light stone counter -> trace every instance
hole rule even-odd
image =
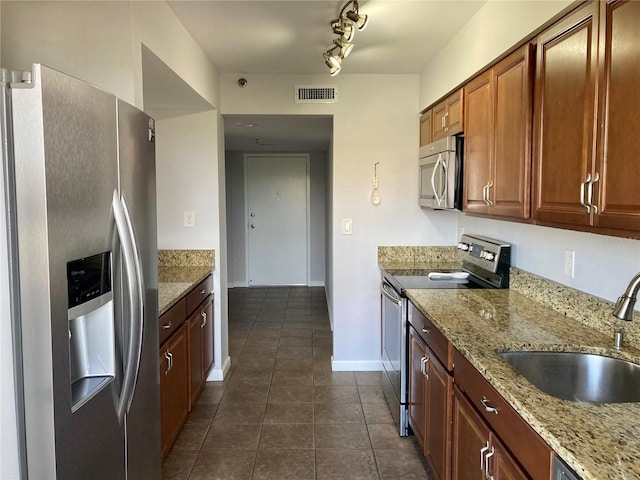
[[[612,337],[594,329],[514,290],[407,290],[408,297],[446,336],[449,340],[482,374],[549,445],[585,480],[623,480],[640,479],[640,404],[609,404],[605,405],[581,404],[561,400],[543,393],[531,384],[497,356],[497,352],[510,349],[580,351],[606,354],[640,363],[640,351],[627,347],[620,352],[611,349]]]

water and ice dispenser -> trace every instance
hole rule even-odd
[[[67,263],[68,301],[69,340],[72,405],[71,410],[76,411],[108,385],[116,377],[114,309],[111,269],[111,251],[72,261]]]

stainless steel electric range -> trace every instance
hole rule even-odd
[[[407,354],[408,339],[407,335],[408,313],[406,289],[441,289],[508,288],[511,251],[511,247],[508,243],[486,237],[464,234],[458,244],[458,262],[450,268],[432,268],[386,269],[382,271],[381,293],[382,297],[382,361],[385,373],[384,393],[401,436],[409,436],[408,415],[407,367],[408,363]]]

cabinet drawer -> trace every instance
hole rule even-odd
[[[165,313],[159,318],[159,344],[162,345],[183,323],[186,317],[186,299],[183,297]]]
[[[187,316],[191,314],[208,296],[212,292],[213,286],[213,279],[212,275],[210,275],[201,282],[188,293],[186,297],[187,311]]]
[[[548,479],[551,471],[552,451],[542,439],[466,359],[463,355],[454,349],[454,382],[463,391],[480,414],[507,446],[533,479]],[[488,409],[482,404],[483,399],[487,405]],[[497,412],[489,411],[492,406]]]
[[[408,313],[409,322],[427,345],[433,352],[448,371],[451,371],[453,366],[453,348],[446,338],[425,315],[417,309],[412,302],[409,302],[409,315]]]

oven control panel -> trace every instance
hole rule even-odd
[[[480,236],[463,234],[458,245],[459,258],[464,262],[465,261],[492,272],[496,273],[500,270],[510,267],[510,254],[511,248],[510,244],[501,241]]]

